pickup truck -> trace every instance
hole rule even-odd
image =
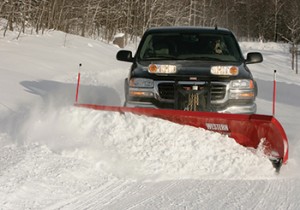
[[[163,27],[149,28],[144,33],[134,56],[132,52],[127,50],[121,50],[117,53],[116,58],[121,61],[132,62],[128,77],[125,80],[125,101],[124,105],[130,107],[144,107],[164,109],[177,109],[181,110],[215,112],[226,113],[240,113],[251,114],[256,112],[256,105],[255,100],[258,90],[257,85],[247,65],[262,62],[263,58],[260,52],[251,52],[244,58],[236,38],[231,30],[215,27],[174,27]]]

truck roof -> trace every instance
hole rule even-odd
[[[145,32],[148,33],[153,33],[172,32],[187,32],[196,33],[194,32],[200,33],[225,34],[231,34],[233,33],[229,30],[225,28],[211,27],[206,27],[188,26],[164,26],[162,27],[156,27],[150,28]]]

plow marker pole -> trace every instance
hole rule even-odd
[[[79,87],[80,85],[80,68],[82,65],[83,64],[79,64],[78,78],[77,83],[76,94],[75,103],[78,103]]]
[[[273,89],[273,101],[272,108],[273,106],[272,111],[272,115],[275,116],[275,112],[276,98],[276,70],[274,70],[274,74]]]

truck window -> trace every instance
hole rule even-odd
[[[138,59],[143,60],[168,60],[172,59],[181,60],[217,60],[226,62],[227,61],[242,61],[242,56],[236,42],[233,36],[225,34],[215,34],[179,33],[167,33],[163,34],[150,34],[145,38],[139,53]]]

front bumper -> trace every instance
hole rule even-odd
[[[222,113],[242,114],[252,114],[256,113],[257,107],[255,103],[248,105],[242,105],[236,106],[238,105],[227,106],[226,108],[217,110],[217,112]],[[125,103],[125,106],[130,107],[136,107],[151,108],[155,108],[160,109],[163,107],[159,107],[150,102],[136,101],[129,101]],[[171,103],[169,106],[164,106],[167,107],[172,107]]]
[[[170,109],[175,109],[174,90],[174,86],[173,88],[174,81],[155,81],[153,88],[136,88],[125,86],[126,94],[126,100],[124,105],[128,107],[142,107],[147,108]],[[251,99],[244,99],[232,98],[232,93],[236,93],[236,91],[229,90],[229,82],[217,81],[219,82],[211,82],[211,88],[212,86],[211,95],[212,93],[211,102],[211,107],[214,112],[225,113],[247,114],[251,114],[256,113],[257,108],[253,98]],[[161,86],[168,87],[166,88],[161,88]],[[199,82],[198,84],[204,84]],[[183,82],[185,84],[189,83]]]

